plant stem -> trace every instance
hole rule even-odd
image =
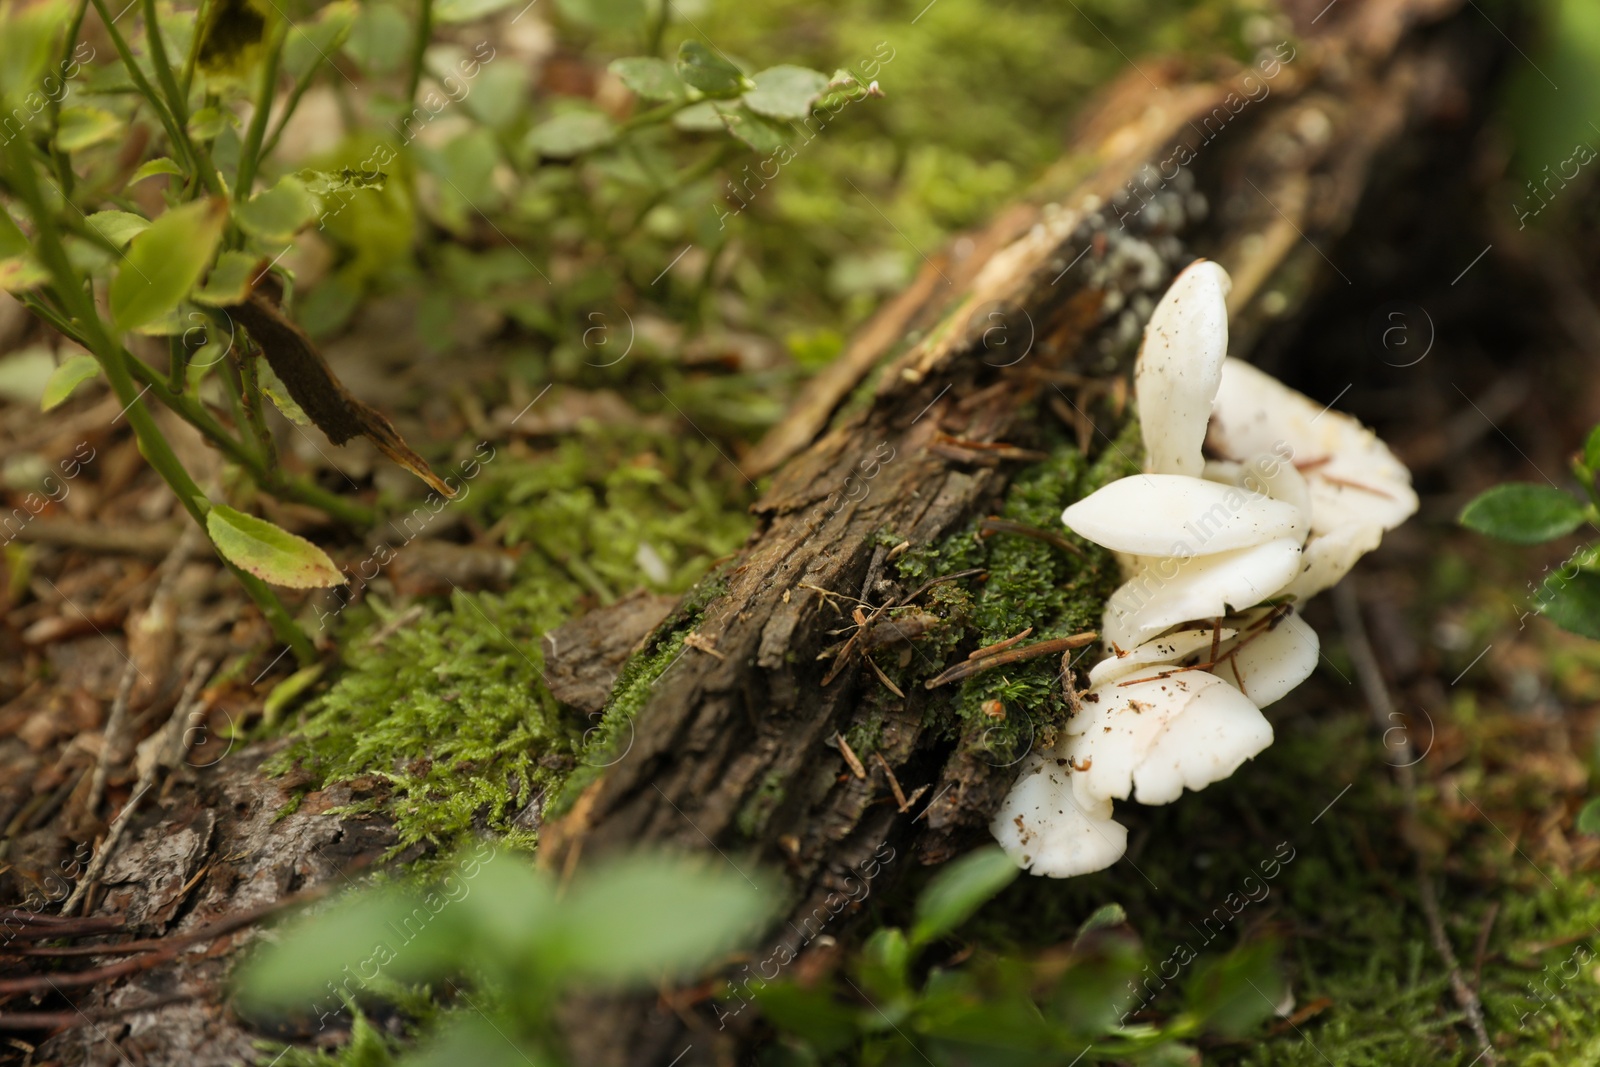
[[[203,43],[211,8],[210,0],[200,0],[194,16],[195,29],[181,75],[180,85],[186,99],[190,90],[201,47]]]
[[[245,416],[255,437],[265,466],[270,470],[278,469],[278,461],[276,445],[264,417],[261,391],[258,379],[259,354],[253,351],[243,357],[240,367],[240,374]]]
[[[58,128],[61,98],[52,94],[49,98],[49,119],[51,134],[49,141],[51,155],[64,198],[70,198],[75,182],[75,177],[68,154],[58,148],[55,135]],[[63,46],[59,70],[60,76],[65,78],[65,72],[76,50],[89,0],[80,0],[68,29]]]
[[[143,0],[143,9],[147,42],[151,60],[157,79],[166,95],[168,105],[177,123],[187,128],[188,116],[186,94],[181,91],[168,60],[158,21],[155,0]]]
[[[417,32],[413,47],[405,97],[406,103],[414,105],[424,67],[426,49],[431,38],[433,17],[432,0],[420,0],[420,14]]]
[[[288,27],[287,19],[277,22],[270,32],[266,45],[266,53],[262,63],[261,78],[251,119],[241,151],[236,184],[236,194],[240,202],[249,199],[262,154],[262,145],[275,92],[280,62]]]
[[[52,275],[58,295],[86,333],[91,353],[96,357],[119,400],[125,403],[125,414],[136,435],[140,451],[171,488],[194,520],[204,529],[210,503],[174,453],[142,400],[129,369],[131,361],[99,316],[92,297],[88,295],[67,256],[53,219],[42,198],[29,154],[15,140],[5,147],[14,189],[25,202],[34,222],[38,255]],[[268,585],[218,554],[225,566],[235,574],[280,641],[288,645],[304,665],[315,661],[317,652]]]
[[[136,88],[150,103],[166,130],[175,150],[185,157],[201,182],[212,195],[225,195],[221,181],[208,157],[201,155],[190,140],[184,125],[178,122],[162,97],[149,82],[137,64],[126,41],[116,27],[103,0],[92,0],[101,20]]]
[[[150,393],[197,429],[229,459],[245,469],[259,486],[278,497],[315,507],[355,528],[369,528],[375,523],[376,517],[372,510],[306,481],[287,477],[280,470],[270,469],[249,449],[231,435],[199,401],[180,392],[171,390],[160,374],[139,360],[131,360],[130,366],[136,379],[151,387]]]

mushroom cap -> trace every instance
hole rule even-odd
[[[1152,664],[1176,664],[1200,652],[1208,653],[1214,637],[1220,642],[1234,637],[1237,631],[1228,627],[1218,631],[1205,627],[1166,634],[1128,650],[1115,652],[1094,665],[1087,674],[1091,688],[1120,680]]]
[[[1133,375],[1149,471],[1199,477],[1203,464],[1201,453],[1214,397],[1218,389],[1228,341],[1228,325],[1225,298],[1232,284],[1226,272],[1215,263],[1200,259],[1180,273],[1157,304],[1148,323]]]
[[[1212,674],[1198,674],[1197,690],[1182,711],[1168,721],[1133,772],[1135,799],[1144,804],[1166,804],[1178,799],[1184,788],[1196,791],[1230,776],[1244,761],[1264,750],[1273,740],[1273,729],[1253,701]]]
[[[1253,632],[1251,628],[1241,629],[1239,638],[1223,646],[1222,661],[1212,668],[1212,673],[1240,691],[1261,709],[1280,699],[1311,675],[1319,660],[1320,644],[1316,632],[1296,613],[1276,619],[1268,630]]]
[[[1206,462],[1204,477],[1208,480],[1234,485],[1251,492],[1260,493],[1298,507],[1309,517],[1313,513],[1309,487],[1305,478],[1289,459],[1270,453],[1264,453],[1245,462],[1230,460],[1210,460]]]
[[[1087,539],[1115,551],[1154,556],[1205,555],[1230,551],[1284,538],[1303,541],[1307,528],[1307,516],[1297,507],[1261,494],[1195,477],[1164,474],[1142,474],[1116,480],[1065,509],[1061,518],[1067,527]]]
[[[1419,500],[1411,487],[1409,472],[1372,431],[1350,416],[1319,404],[1240,359],[1225,359],[1206,443],[1217,455],[1237,459],[1265,454],[1281,455],[1300,466],[1311,493],[1311,532],[1316,535],[1354,524],[1393,529],[1417,510]]]
[[[1176,557],[1140,559],[1136,573],[1109,597],[1103,617],[1102,641],[1130,650],[1182,622],[1226,615],[1230,609],[1243,610],[1279,593],[1301,570],[1301,551],[1299,538],[1288,537],[1233,551],[1184,559]]]
[[[1127,829],[1112,819],[1112,804],[1109,798],[1084,806],[1077,799],[1070,784],[1071,770],[1060,761],[1034,754],[1024,763],[1023,770],[990,825],[991,833],[1003,849],[1019,866],[1035,874],[1061,878],[1098,871],[1112,864],[1126,852]]]
[[[1303,549],[1300,572],[1282,591],[1302,601],[1338,583],[1366,553],[1379,546],[1385,529],[1377,524],[1352,523],[1310,538]]]
[[[1056,754],[1068,760],[1072,768],[1071,787],[1081,806],[1089,807],[1109,798],[1128,799],[1133,786],[1133,774],[1168,723],[1183,711],[1194,695],[1218,681],[1204,672],[1175,670],[1158,666],[1113,683],[1091,689],[1083,709],[1070,720]]]

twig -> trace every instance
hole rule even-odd
[[[24,976],[0,980],[0,996],[22,993],[45,992],[61,986],[78,987],[94,985],[105,980],[151,968],[171,959],[188,945],[212,941],[284,910],[321,899],[336,887],[332,880],[273,902],[242,911],[197,930],[160,939],[158,943],[161,947],[137,958],[85,971]]]
[[[863,659],[875,674],[879,681],[897,697],[904,699],[906,694],[890,679],[869,654],[864,654]]]
[[[962,661],[925,683],[925,688],[932,689],[952,682],[961,680],[994,667],[1077,648],[1093,643],[1099,636],[1097,632],[1090,631],[1062,638],[1047,640],[974,660]]]
[[[867,776],[865,768],[841,733],[836,732],[833,741],[847,764],[858,779],[865,779]]]
[[[80,1025],[86,1022],[92,1023],[112,1020],[131,1014],[147,1011],[193,999],[199,995],[195,991],[158,996],[145,1002],[92,1012],[76,1010],[60,1012],[16,1012],[0,1013],[0,1030],[56,1030]]]
[[[97,811],[104,796],[111,760],[121,745],[135,676],[139,674],[137,663],[129,654],[107,723],[83,811],[91,816]],[[167,594],[181,568],[179,564],[197,547],[199,532],[198,526],[187,526],[158,568],[159,579],[151,598],[152,605]],[[69,912],[74,901],[70,899],[62,914]]]
[[[856,632],[848,639],[840,650],[833,665],[821,681],[824,686],[828,685],[843,671],[862,636],[870,631],[874,623],[893,607],[909,604],[935,585],[985,573],[983,568],[972,568],[929,579],[909,595],[888,600],[863,621],[858,622]]]
[[[1033,627],[1030,626],[1014,636],[973,651],[966,657],[970,660],[982,659],[1002,652],[1029,636],[1033,631]]]
[[[1070,541],[1065,536],[1052,531],[997,517],[990,517],[983,519],[979,526],[979,535],[983,536],[999,533],[1007,533],[1028,538],[1042,542],[1082,558],[1086,557],[1085,551]]]
[[[1496,1067],[1498,1059],[1487,1031],[1481,1003],[1475,990],[1466,982],[1442,921],[1435,885],[1420,851],[1413,846],[1420,900],[1432,943],[1446,966],[1453,995],[1483,1049],[1479,1061],[1487,1067]],[[1379,729],[1387,731],[1396,714],[1379,662],[1368,638],[1352,580],[1347,579],[1333,589],[1335,607],[1357,677]],[[1394,768],[1396,780],[1400,786],[1408,819],[1415,821],[1418,814],[1414,750],[1409,738],[1402,733],[1402,749],[1407,763]]]

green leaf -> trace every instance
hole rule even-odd
[[[753,111],[771,118],[786,120],[800,120],[808,115],[814,102],[826,89],[829,83],[827,76],[817,71],[795,65],[780,65],[759,72],[751,77],[755,87],[744,94],[743,103]]]
[[[6,209],[4,204],[0,202],[0,259],[24,255],[30,252],[31,244],[27,237],[21,230]]]
[[[207,306],[220,307],[245,301],[267,262],[261,257],[238,251],[229,251],[221,254],[203,286],[194,292],[192,298],[195,303]]]
[[[643,0],[557,0],[557,7],[562,16],[581,25],[599,29],[626,30],[642,25],[647,13]]]
[[[166,212],[132,240],[122,264],[109,286],[109,304],[118,331],[130,331],[173,312],[193,287],[207,267],[229,217],[227,201],[221,197],[185,204]]]
[[[1518,544],[1537,544],[1568,534],[1583,522],[1584,515],[1583,505],[1568,494],[1550,486],[1527,483],[1508,483],[1491,488],[1469,503],[1460,514],[1459,522],[1470,529]]]
[[[556,115],[535,127],[528,134],[526,144],[546,158],[568,159],[605,144],[613,138],[615,130],[611,120],[600,111],[574,110]]]
[[[289,924],[276,944],[269,944],[244,964],[240,978],[240,999],[253,1008],[303,1008],[320,1000],[325,1008],[338,1008],[327,988],[329,981],[354,993],[378,976],[401,981],[431,978],[457,968],[469,943],[461,934],[462,911],[446,897],[438,896],[430,907],[426,896],[395,888],[351,892],[318,913]]]
[[[727,124],[724,119],[722,110],[715,102],[707,100],[696,103],[675,113],[672,118],[673,126],[684,131],[695,132],[712,132],[721,133],[727,131]]]
[[[658,57],[637,56],[619,59],[612,62],[609,69],[620,79],[627,88],[643,99],[654,101],[677,101],[686,98],[687,89],[671,63]]]
[[[132,239],[151,225],[150,221],[139,215],[124,211],[108,210],[88,215],[86,221],[118,248],[125,247]]]
[[[190,117],[186,130],[192,138],[199,141],[213,141],[229,126],[236,123],[237,119],[233,112],[215,107],[204,107],[194,112]]]
[[[1583,464],[1593,474],[1600,474],[1600,425],[1596,425],[1589,433],[1583,451]]]
[[[1579,812],[1576,818],[1576,829],[1581,833],[1592,835],[1600,835],[1600,797],[1595,797],[1586,802]]]
[[[41,286],[50,280],[50,273],[30,255],[21,255],[0,259],[0,292],[17,293]]]
[[[438,0],[433,9],[433,18],[441,24],[468,22],[483,18],[513,6],[519,0]]]
[[[263,724],[269,726],[276,724],[285,710],[290,707],[321,678],[327,665],[327,660],[301,669],[275,685],[265,698],[262,710]]]
[[[483,124],[498,129],[510,126],[524,113],[529,97],[529,71],[524,65],[503,63],[483,67],[464,103],[465,108]]]
[[[46,384],[40,405],[41,411],[49,411],[64,402],[78,386],[100,374],[100,365],[92,355],[84,353],[73,356],[58,366]]]
[[[1242,945],[1224,957],[1200,964],[1185,986],[1185,998],[1189,1010],[1203,1019],[1207,1030],[1225,1037],[1242,1039],[1275,1013],[1286,992],[1286,985],[1277,963],[1277,945],[1269,939]]]
[[[466,1064],[475,1067],[556,1067],[540,1055],[537,1049],[527,1049],[515,1043],[487,1017],[475,1012],[446,1022],[435,1034],[426,1038],[412,1051],[398,1061],[398,1067],[461,1067]]]
[[[1020,872],[1017,864],[995,845],[974,850],[945,865],[918,898],[916,906],[916,920],[910,937],[913,944],[922,945],[953,930],[1012,882]]]
[[[264,359],[258,359],[258,385],[261,390],[281,413],[292,422],[303,427],[312,425],[311,420],[289,393],[286,386]]]
[[[38,91],[47,68],[58,51],[63,28],[70,16],[70,9],[62,3],[35,3],[26,5],[7,4],[0,7],[0,114],[9,119],[20,108],[24,115],[37,110],[26,105],[25,97]],[[6,137],[15,136],[8,131]]]
[[[1113,902],[1102,905],[1093,912],[1079,927],[1075,935],[1075,945],[1088,943],[1103,931],[1114,930],[1126,926],[1128,921],[1125,909],[1119,904]]]
[[[275,242],[289,240],[298,231],[315,220],[319,207],[317,201],[297,177],[285,176],[269,189],[257,194],[238,208],[236,214],[240,228],[253,235]]]
[[[1564,569],[1546,578],[1538,595],[1538,611],[1565,630],[1600,641],[1600,574],[1592,570],[1575,569],[1570,575]],[[1588,555],[1596,555],[1592,547]]]
[[[206,515],[207,530],[220,553],[233,564],[268,583],[291,588],[316,588],[337,586],[346,582],[346,578],[323,551],[312,543],[269,522],[223,505],[213,505]]]
[[[344,44],[344,49],[367,73],[381,75],[398,70],[408,57],[412,42],[413,32],[408,16],[393,4],[380,2],[362,4],[353,26]]]
[[[286,39],[281,63],[286,73],[292,78],[298,80],[329,60],[342,48],[352,29],[359,10],[358,5],[349,0],[335,0],[322,9],[314,22],[294,22]],[[435,19],[439,17],[440,5],[434,7]]]
[[[75,106],[63,108],[60,113],[56,143],[64,151],[73,152],[88,148],[117,136],[123,132],[125,125],[117,116],[101,108]]]
[[[383,172],[367,173],[346,167],[337,172],[312,169],[303,169],[295,175],[311,194],[318,197],[325,197],[362,190],[383,191],[387,182],[387,174]]]
[[[733,108],[719,108],[728,131],[751,148],[765,154],[775,153],[787,145],[792,133],[791,127],[786,123],[781,123],[765,118],[750,111],[741,105]]]
[[[681,80],[711,98],[730,99],[738,96],[746,90],[747,82],[740,70],[697,40],[687,39],[681,45],[678,53],[676,68]]]
[[[130,186],[151,177],[164,174],[182,176],[183,170],[172,160],[165,157],[159,157],[150,160],[141,165],[130,178],[127,184]]]
[[[763,1016],[784,1031],[801,1037],[817,1052],[825,1056],[849,1045],[857,1036],[856,1011],[834,1000],[825,987],[805,988],[790,982],[768,983],[752,990],[755,999],[760,1006]]]
[[[664,974],[685,976],[737,947],[742,940],[757,933],[780,898],[765,880],[748,880],[728,864],[710,866],[683,858],[641,854],[613,861],[574,881],[562,904],[560,950],[552,964],[579,977],[615,985],[652,984]]]
[[[897,927],[879,927],[862,946],[857,968],[860,979],[867,992],[890,1002],[897,1002],[909,997],[909,972],[911,960],[911,948],[902,930]]]

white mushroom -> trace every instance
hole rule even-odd
[[[1064,761],[1034,754],[1023,764],[1023,771],[991,823],[991,834],[1018,865],[1039,875],[1062,878],[1098,871],[1116,862],[1126,851],[1127,829],[1112,818],[1112,803],[1109,798],[1084,806],[1075,798],[1069,780],[1072,776]]]
[[[1219,642],[1219,661],[1210,671],[1242,693],[1259,708],[1275,703],[1312,674],[1320,657],[1320,643],[1315,631],[1295,613],[1279,614],[1268,612],[1253,626],[1242,629],[1237,640]]]
[[[1229,628],[1218,630],[1208,627],[1170,633],[1125,651],[1115,652],[1090,668],[1088,678],[1091,688],[1123,679],[1144,667],[1154,664],[1179,664],[1201,652],[1208,654],[1213,643],[1227,640],[1236,635],[1236,630]]]
[[[1295,506],[1262,494],[1194,477],[1164,474],[1140,474],[1114,481],[1063,511],[1063,523],[1082,537],[1115,551],[1144,555],[1204,555],[1251,547],[1280,538],[1304,539],[1308,518]]]
[[[1192,672],[1196,692],[1180,714],[1172,718],[1150,746],[1134,772],[1135,799],[1144,804],[1166,804],[1178,799],[1185,787],[1194,791],[1231,776],[1246,759],[1252,758],[1271,744],[1274,730],[1253,701],[1214,675]]]
[[[1375,434],[1348,415],[1321,406],[1249,364],[1233,359],[1225,360],[1207,443],[1213,451],[1233,459],[1268,452],[1289,458],[1303,475],[1310,495],[1311,536],[1306,547],[1305,573],[1295,583],[1291,593],[1303,599],[1336,583],[1364,553],[1377,545],[1384,531],[1394,528],[1415,512],[1419,504],[1407,470]]]
[[[1134,376],[1147,457],[1146,472],[1113,482],[1065,510],[1062,521],[1075,532],[1117,553],[1127,579],[1107,601],[1101,636],[1110,654],[1089,672],[1090,688],[1049,758],[1033,757],[991,828],[1013,858],[1036,873],[1064,876],[1102,868],[1121,856],[1127,832],[1111,819],[1113,798],[1162,805],[1228,776],[1273,741],[1273,729],[1259,709],[1280,699],[1313,672],[1320,656],[1317,636],[1290,604],[1333,584],[1418,506],[1407,471],[1372,432],[1350,417],[1324,408],[1245,363],[1226,358],[1228,275],[1202,260],[1179,275],[1152,314]]]
[[[1228,340],[1225,298],[1232,284],[1227,274],[1216,264],[1201,259],[1179,274],[1152,312],[1135,370],[1135,399],[1140,413],[1148,470],[1167,474],[1200,476],[1202,468],[1202,450],[1213,399],[1218,389]]]
[[[1203,685],[1204,672],[1177,671],[1160,665],[1108,684],[1094,687],[1083,697],[1083,708],[1068,721],[1057,755],[1068,760],[1073,772],[1071,785],[1080,805],[1090,805],[1109,798],[1128,799],[1133,785],[1133,774],[1169,720],[1178,715]]]
[[[1212,618],[1251,607],[1280,592],[1301,570],[1300,539],[1288,536],[1234,551],[1194,557],[1141,558],[1138,570],[1107,601],[1100,638],[1110,646],[1129,650],[1182,622]]]

